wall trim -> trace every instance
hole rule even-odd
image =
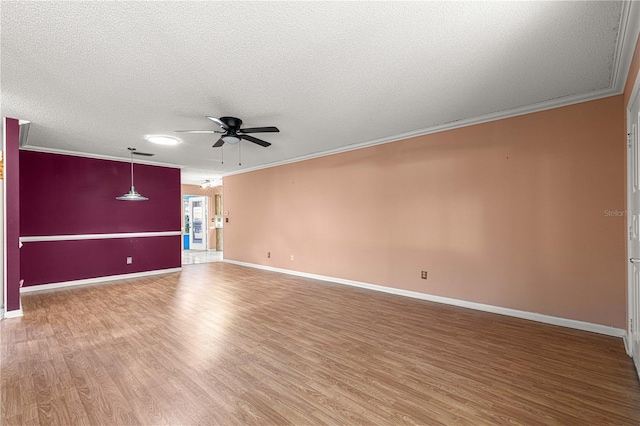
[[[19,308],[21,309],[4,312],[4,319],[15,318],[21,317],[23,316],[23,312],[22,308]]]
[[[618,95],[622,92],[609,87],[585,93],[558,98],[538,103],[469,118],[463,119],[418,130],[399,134],[366,142],[343,146],[333,149],[280,161],[229,172],[222,175],[224,177],[260,170],[303,161],[332,155],[403,140],[426,135],[509,118],[557,108]]]
[[[270,168],[373,146],[431,134],[499,120],[595,100],[617,95],[623,93],[637,40],[640,33],[640,2],[625,0],[622,6],[619,35],[617,40],[611,79],[609,87],[585,93],[567,96],[479,116],[463,119],[418,130],[355,144],[340,147],[333,149],[257,166],[229,172],[222,175],[224,177]]]
[[[143,232],[121,233],[89,234],[63,235],[39,236],[30,236],[20,237],[20,243],[31,242],[60,241],[85,240],[113,239],[126,238],[158,237],[163,236],[170,236],[181,235],[183,231],[176,231]]]
[[[611,79],[609,87],[585,93],[567,96],[475,117],[467,118],[414,131],[337,148],[266,164],[223,173],[222,177],[230,176],[279,166],[350,151],[425,135],[518,116],[571,105],[622,94],[640,30],[640,2],[636,1],[624,0],[620,20],[620,29],[615,51]],[[68,155],[87,158],[104,159],[129,163],[130,159],[112,156],[30,145],[25,145],[22,150]],[[186,166],[142,160],[137,160],[135,163],[182,169]]]
[[[613,70],[611,78],[611,88],[621,93],[624,91],[626,81],[632,60],[635,47],[640,31],[640,2],[627,0],[623,2],[621,15],[619,36],[617,42]]]
[[[95,159],[107,160],[130,163],[131,159],[130,157],[125,158],[106,155],[82,152],[61,149],[31,145],[20,146],[20,150],[48,153]],[[156,162],[137,158],[134,162],[136,164],[141,164],[158,166],[170,168],[183,169],[185,166],[167,163]]]
[[[628,333],[625,333],[624,337],[623,335],[623,340],[626,353],[628,356],[632,356],[631,348],[630,346],[629,337]]]
[[[625,330],[613,327],[581,321],[557,317],[536,313],[473,302],[457,299],[389,287],[350,280],[326,276],[267,266],[239,261],[224,259],[223,262],[248,267],[330,282],[352,286],[382,292],[418,299],[503,315],[523,319],[554,325],[590,332],[611,336],[624,338],[626,334]]]
[[[5,201],[7,184],[5,179],[6,173],[6,162],[4,158],[6,154],[6,117],[1,117],[2,123],[2,160],[4,164],[3,167],[3,179],[0,180],[2,183],[2,196],[1,200],[2,206],[2,222],[0,225],[2,228],[2,297],[2,307],[6,312],[7,300],[8,281],[6,272],[6,268],[8,263],[7,245],[8,243],[6,234],[7,222],[7,204]]]
[[[123,280],[150,276],[178,272],[182,271],[182,267],[175,268],[171,268],[159,270],[147,271],[132,273],[106,276],[93,278],[54,283],[29,286],[20,288],[20,293],[28,293],[76,286],[99,283],[119,280]]]

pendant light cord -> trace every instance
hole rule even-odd
[[[134,188],[134,182],[133,165],[133,149],[131,152],[131,187]]]

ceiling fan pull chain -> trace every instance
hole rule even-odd
[[[241,167],[241,148],[242,144],[240,143],[238,143],[239,160],[239,164]]]
[[[224,146],[221,147],[222,160],[222,164],[224,164]]]

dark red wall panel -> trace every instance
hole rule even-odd
[[[6,251],[6,259],[7,299],[5,303],[6,312],[20,309],[19,283],[20,279],[20,251],[19,247],[20,227],[20,201],[19,174],[20,170],[19,157],[19,120],[7,118],[5,122],[6,149],[4,153],[5,169],[4,167],[6,215],[5,219],[7,224],[6,233],[7,246]]]
[[[135,184],[137,191],[148,197],[149,201],[120,201],[115,199],[130,189],[130,163],[29,151],[19,151],[20,165],[20,232],[22,237],[41,236],[179,231],[181,227],[181,193],[179,169],[135,164]],[[20,275],[27,286],[181,267],[181,235],[171,236],[36,242],[25,242],[20,254]],[[133,264],[126,265],[127,256],[133,257]]]
[[[112,239],[39,242],[25,242],[22,249],[21,266],[24,287],[28,286],[132,273],[181,267],[181,235],[172,236]],[[134,259],[132,264],[126,265],[127,255]]]
[[[130,232],[174,231],[181,230],[180,169],[136,164],[134,170],[136,190],[147,197],[149,201],[120,201],[115,199],[130,189],[130,164],[123,162],[20,150],[21,236],[63,235]]]

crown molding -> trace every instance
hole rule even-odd
[[[434,126],[419,130],[400,134],[365,142],[345,146],[329,150],[253,167],[239,170],[223,174],[223,177],[274,167],[346,152],[421,136],[499,120],[557,108],[617,95],[621,93],[611,88],[606,88],[586,93],[563,97],[525,106],[460,120]]]
[[[640,31],[640,1],[624,0],[622,6],[619,35],[617,41],[612,74],[609,87],[581,94],[572,95],[545,101],[538,103],[492,113],[480,116],[459,120],[414,131],[350,145],[280,161],[234,171],[223,174],[223,177],[260,170],[350,151],[435,133],[518,116],[600,99],[621,94],[624,88]]]
[[[623,2],[619,29],[619,36],[617,42],[613,69],[610,85],[611,89],[619,93],[623,92],[638,38],[640,34],[640,2],[627,0]]]
[[[54,148],[29,145],[20,147],[21,150],[65,155],[86,158],[98,159],[130,163],[131,159],[105,155],[73,151]],[[134,164],[141,164],[158,166],[172,168],[183,169],[185,166],[173,164],[135,159]]]

